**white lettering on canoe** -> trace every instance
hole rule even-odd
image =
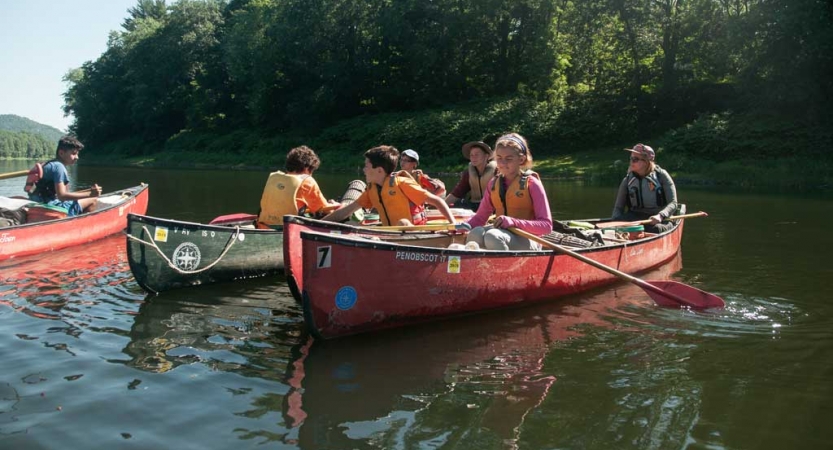
[[[631,249],[628,255],[630,257],[634,257],[643,254],[644,250],[643,248],[638,248],[640,249]]]
[[[16,237],[7,233],[3,233],[1,234],[0,235],[0,243],[10,243],[15,241]]]
[[[397,251],[394,259],[406,261],[427,262],[446,262],[446,256],[437,254],[422,253],[414,252]]]

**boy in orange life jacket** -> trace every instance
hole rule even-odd
[[[425,203],[436,207],[450,223],[454,223],[454,218],[447,204],[439,197],[427,191],[409,176],[399,176],[392,174],[398,164],[399,154],[397,149],[391,146],[380,146],[369,149],[365,154],[364,173],[369,186],[356,201],[344,206],[322,219],[332,221],[343,221],[360,208],[375,208],[378,212],[383,225],[420,225],[426,223],[425,210]]]
[[[100,196],[103,188],[95,184],[87,191],[70,192],[68,188],[70,181],[68,175],[67,167],[76,164],[79,158],[79,152],[85,146],[74,137],[67,135],[60,139],[57,146],[55,159],[44,164],[42,178],[35,184],[35,189],[29,196],[30,200],[64,208],[68,210],[68,216],[74,216],[94,210],[97,203],[96,197]]]
[[[288,214],[295,215],[300,214],[321,215],[341,206],[340,203],[328,201],[322,193],[319,186],[311,175],[320,165],[320,160],[312,149],[306,146],[302,146],[291,149],[287,154],[285,166],[287,173],[279,171],[271,173],[264,188],[261,200],[261,208],[258,219],[260,223],[272,227],[283,225],[283,216]]]

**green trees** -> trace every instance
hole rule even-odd
[[[68,73],[65,110],[77,117],[73,129],[91,145],[130,138],[159,143],[184,130],[215,130],[221,133],[240,128],[279,130],[313,129],[358,115],[424,109],[493,97],[522,96],[547,105],[549,128],[540,135],[577,144],[600,143],[646,136],[690,122],[700,115],[735,108],[782,108],[817,118],[829,117],[827,105],[832,93],[833,20],[829,4],[822,0],[655,0],[430,0],[180,0],[169,4],[162,0],[140,0],[123,23],[123,30],[112,33],[106,50],[98,59]]]

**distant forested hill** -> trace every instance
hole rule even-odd
[[[0,158],[27,158],[36,159],[52,157],[58,141],[64,133],[53,127],[39,123],[16,115],[6,114],[0,116]]]

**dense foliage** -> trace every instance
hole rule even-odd
[[[8,115],[0,115],[0,158],[16,158],[37,159],[50,158],[54,155],[57,142],[63,134],[60,130],[31,120],[20,116],[7,114]]]
[[[112,32],[106,52],[67,74],[66,111],[75,115],[74,131],[92,147],[120,141],[137,154],[146,143],[185,142],[192,136],[228,136],[236,130],[256,130],[269,135],[301,133],[309,137],[328,126],[328,145],[350,142],[362,149],[386,139],[383,130],[355,129],[368,114],[390,118],[388,129],[422,143],[454,138],[452,147],[467,139],[486,138],[512,128],[535,138],[539,147],[591,147],[658,136],[683,130],[691,124],[734,123],[726,118],[743,111],[768,112],[811,128],[830,123],[829,102],[833,93],[833,9],[825,0],[659,0],[648,2],[632,0],[364,0],[319,1],[303,0],[180,0],[170,5],[163,0],[141,0],[129,10],[121,31]],[[428,112],[430,129],[398,121],[414,111]],[[468,108],[487,104],[481,114]],[[367,134],[364,140],[356,140],[355,131]]]

